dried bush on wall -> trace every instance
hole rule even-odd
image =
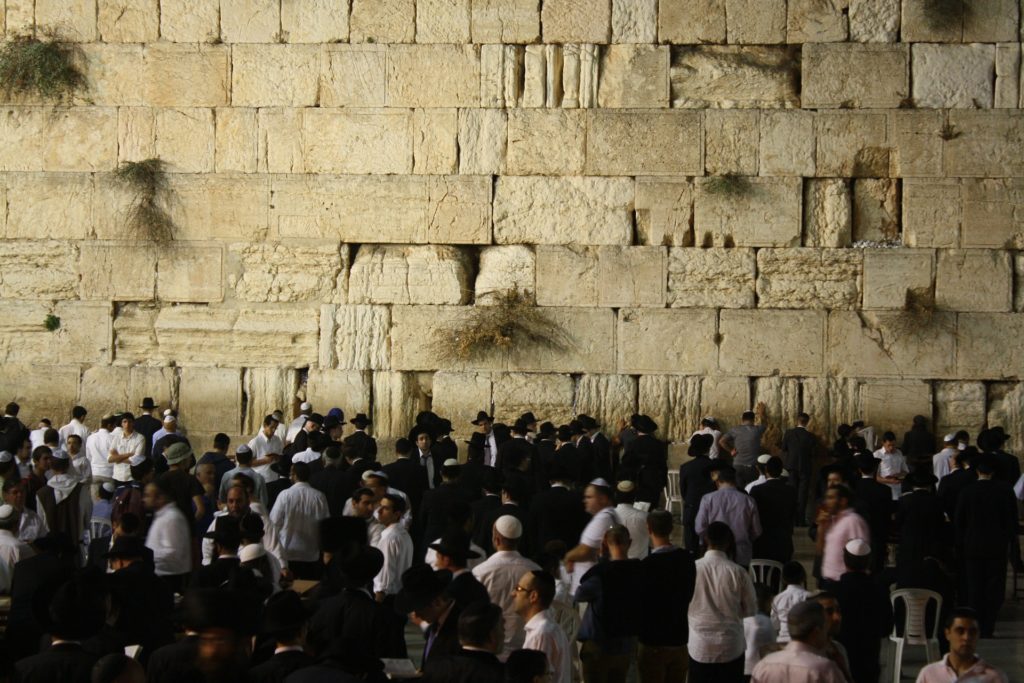
[[[85,77],[75,64],[76,48],[73,44],[63,43],[51,36],[41,39],[32,36],[20,35],[0,46],[0,86],[8,98],[13,95],[28,96],[36,95],[48,99],[63,99],[85,86]]]
[[[704,184],[703,188],[708,194],[729,197],[738,197],[753,194],[756,188],[746,177],[735,175],[725,175],[710,177]]]
[[[126,218],[128,230],[136,237],[163,243],[173,239],[174,223],[166,208],[170,195],[164,162],[157,158],[151,158],[143,161],[133,162],[124,162],[115,173],[116,177],[134,193],[133,201]]]

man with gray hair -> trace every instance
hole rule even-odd
[[[787,620],[791,640],[783,650],[767,655],[754,668],[751,679],[753,683],[844,683],[845,679],[839,668],[831,661],[820,654],[827,643],[825,612],[822,606],[815,600],[808,600],[794,606],[790,611]]]

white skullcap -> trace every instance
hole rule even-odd
[[[0,506],[0,522],[6,521],[12,518],[15,513],[15,509],[10,504],[4,504]]]
[[[758,464],[766,465],[770,460],[772,456],[769,454],[762,454],[758,456],[757,461]]]
[[[443,463],[443,467],[454,467],[459,465],[458,461],[453,458],[448,458]]]
[[[867,542],[860,538],[856,538],[849,541],[845,546],[846,551],[852,555],[858,557],[868,556],[871,552],[871,547]]]
[[[389,481],[389,477],[385,472],[381,471],[368,470],[363,473],[361,478],[364,480],[375,478],[381,479],[385,481]]]
[[[12,460],[14,456],[11,452],[4,450],[6,451],[0,451],[0,463],[8,462]]]
[[[102,489],[110,493],[114,493],[116,489],[115,485],[111,482],[104,482],[102,485]]]
[[[301,403],[300,408],[300,412],[304,413],[312,410],[312,405],[309,401]]]
[[[128,461],[129,465],[133,467],[137,467],[146,461],[146,456],[142,454],[138,454],[130,457]]]
[[[243,454],[252,452],[251,448],[246,444],[241,444],[236,449],[236,454]]]
[[[607,488],[611,488],[611,485],[603,478],[598,477],[589,482],[589,485],[593,486],[597,486]]]
[[[958,446],[958,450],[962,451],[967,449],[967,444],[963,443],[959,443]]]
[[[68,460],[69,456],[67,452],[59,448],[52,451],[52,457],[59,460]]]
[[[632,481],[624,480],[617,483],[616,489],[621,492],[625,493],[629,493],[635,491],[635,485]]]
[[[521,537],[523,532],[522,523],[515,517],[511,515],[503,515],[496,520],[494,529],[504,538],[513,540]]]
[[[165,423],[172,423],[170,424],[176,423],[177,420],[175,416],[171,414],[165,414],[163,421]]]
[[[956,441],[957,440],[955,434],[952,433],[948,434],[944,437],[944,442],[947,443],[951,443]]]
[[[173,412],[174,411],[170,408],[163,410],[163,416],[164,414],[165,418],[168,416],[172,416]]]
[[[265,547],[260,543],[252,543],[241,548],[238,553],[239,562],[243,563],[255,560],[266,555]]]

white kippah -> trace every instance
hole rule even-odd
[[[611,488],[611,485],[603,478],[598,477],[589,482],[589,485],[594,486],[598,486],[606,488]]]
[[[104,482],[102,485],[102,489],[110,493],[114,493],[116,489],[115,485],[111,482]]]
[[[757,463],[763,465],[767,464],[770,460],[772,456],[769,454],[760,454],[757,459]]]
[[[300,404],[300,412],[304,413],[312,410],[312,404],[309,402],[304,402]]]
[[[631,481],[627,480],[623,480],[618,483],[616,487],[618,491],[625,493],[629,493],[635,491],[635,484]]]
[[[69,456],[67,452],[61,449],[56,449],[52,451],[52,457],[59,460],[68,460]]]
[[[955,434],[949,433],[951,434],[947,434],[944,438],[944,442],[947,443],[951,443],[956,441],[957,440]]]
[[[845,546],[846,551],[852,555],[858,557],[868,556],[871,552],[871,547],[867,542],[860,538],[856,538],[849,541]]]
[[[495,525],[495,529],[502,537],[513,540],[522,537],[523,529],[521,522],[515,517],[511,515],[503,515],[496,520]]]
[[[252,452],[251,448],[246,444],[241,444],[236,449],[236,454],[243,454]]]
[[[168,416],[172,416],[173,410],[169,408],[163,411],[163,414],[165,418]]]
[[[454,467],[459,465],[458,461],[452,458],[448,458],[443,463],[443,467]]]
[[[171,414],[165,414],[163,421],[165,423],[172,423],[170,424],[176,423],[177,420],[175,416]]]
[[[6,521],[10,519],[15,513],[15,509],[10,504],[4,504],[0,506],[0,522]]]
[[[8,462],[12,460],[14,456],[13,456],[11,452],[7,451],[0,451],[0,463]]]
[[[259,543],[251,543],[241,548],[238,554],[240,563],[243,563],[255,560],[266,555],[265,547]]]
[[[146,456],[141,454],[130,456],[128,461],[129,465],[133,467],[137,467],[146,461]]]

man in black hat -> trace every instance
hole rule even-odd
[[[463,610],[458,619],[457,632],[460,649],[451,655],[432,657],[424,670],[424,681],[431,683],[504,683],[504,668],[495,654],[500,651],[503,641],[503,628],[502,609],[486,600],[470,606]]]
[[[583,489],[587,482],[584,478],[584,473],[580,455],[575,445],[575,437],[574,432],[570,425],[560,425],[555,432],[555,451],[551,461],[561,463],[572,478],[573,484]]]
[[[782,439],[783,465],[789,472],[789,482],[797,490],[797,523],[801,526],[807,526],[807,509],[812,468],[815,452],[818,448],[818,438],[808,430],[810,416],[802,411],[797,417],[797,426],[786,431]]]
[[[480,482],[480,489],[483,495],[471,503],[472,516],[474,523],[472,534],[472,541],[482,549],[486,544],[485,538],[490,537],[491,529],[485,525],[484,520],[489,517],[491,512],[502,505],[500,477],[494,468],[487,467],[482,472]]]
[[[856,454],[853,459],[859,473],[859,478],[854,479],[851,487],[855,493],[854,508],[869,524],[871,539],[877,539],[876,544],[883,539],[888,539],[895,509],[891,488],[877,480],[877,473],[881,462],[869,452],[863,451]],[[873,553],[873,571],[880,572],[884,566],[885,553]]]
[[[151,558],[153,553],[145,546],[142,537],[122,535],[116,538],[105,556],[112,572],[109,576],[113,613],[117,614],[117,620],[113,625],[115,629],[129,637],[130,642],[140,644],[146,657],[156,649],[173,641],[173,629],[171,617],[174,606],[173,593],[154,573]]]
[[[433,433],[426,427],[417,427],[414,439],[415,448],[414,455],[415,461],[424,469],[430,490],[436,487],[441,483],[441,473],[443,462],[441,454],[433,452]]]
[[[609,481],[613,481],[617,463],[613,460],[610,440],[599,431],[600,425],[596,419],[586,414],[581,414],[577,418],[584,432],[585,437],[589,440],[593,450],[594,473],[596,477],[604,478]]]
[[[217,518],[214,522],[214,529],[205,533],[204,538],[212,539],[214,547],[214,559],[209,565],[202,565],[195,571],[192,585],[198,588],[216,588],[229,582],[239,567],[238,549],[241,541],[239,522],[238,518],[231,515],[225,515]]]
[[[147,457],[151,456],[153,444],[153,435],[162,428],[162,423],[160,419],[153,417],[152,412],[159,407],[151,397],[145,397],[139,406],[141,413],[136,419],[134,425],[134,430],[143,435],[145,439],[145,453]]]
[[[900,538],[896,559],[897,582],[902,586],[919,586],[925,577],[925,558],[951,559],[952,539],[946,524],[941,502],[933,490],[936,480],[929,463],[920,463],[907,479],[913,489],[899,499],[895,519],[895,528],[899,530]]]
[[[446,571],[435,571],[426,564],[418,564],[405,571],[401,578],[402,587],[395,600],[395,610],[401,614],[411,614],[420,621],[430,624],[425,635],[426,640],[421,667],[424,671],[433,659],[455,654],[460,650],[457,626],[461,609],[446,591],[450,576]]]
[[[484,435],[484,464],[490,466],[496,466],[498,444],[496,440],[496,436],[493,429],[494,417],[485,411],[479,411],[476,418],[471,423],[477,427],[476,431]]]
[[[622,459],[622,467],[635,474],[631,479],[638,484],[638,501],[651,503],[652,507],[656,507],[667,482],[667,444],[653,436],[659,426],[647,415],[638,415],[633,421],[633,426],[636,430],[638,436],[625,448]]]
[[[432,450],[438,453],[442,460],[453,459],[458,460],[458,444],[450,437],[453,430],[451,421],[445,418],[437,418],[434,428],[434,434],[435,438]]]
[[[479,559],[480,554],[471,549],[469,536],[465,531],[458,529],[450,529],[437,542],[430,544],[429,548],[435,551],[434,568],[451,572],[452,578],[447,589],[448,593],[461,608],[481,600],[489,602],[489,595],[486,588],[474,577],[467,567],[468,559]]]
[[[684,543],[687,550],[694,552],[699,551],[699,537],[695,529],[696,519],[701,499],[716,489],[710,472],[718,460],[710,460],[709,453],[714,440],[711,434],[695,434],[690,441],[688,453],[693,459],[680,467],[680,490],[683,500],[682,518]]]
[[[375,460],[378,452],[376,440],[366,432],[366,428],[373,423],[364,413],[358,413],[354,418],[349,421],[355,428],[354,432],[345,438],[343,442],[352,444],[357,449],[370,459]]]
[[[250,669],[248,673],[249,683],[281,683],[293,672],[313,664],[314,659],[302,650],[306,632],[307,612],[298,594],[291,590],[278,593],[268,600],[261,619],[261,633],[274,639],[275,648],[273,656],[263,663]]]
[[[387,475],[391,486],[403,492],[408,496],[414,518],[418,514],[423,495],[429,487],[426,469],[412,458],[414,447],[411,441],[400,437],[395,443],[396,459],[382,468]]]
[[[784,563],[791,560],[794,552],[793,541],[793,530],[798,515],[797,498],[797,491],[782,478],[783,464],[780,458],[773,455],[765,466],[766,482],[751,489],[750,495],[756,503],[763,533],[754,542],[753,549],[755,558],[769,559]]]
[[[52,683],[58,681],[72,683],[88,683],[97,656],[84,650],[80,642],[98,633],[104,624],[106,613],[104,602],[105,596],[97,594],[88,583],[82,580],[72,580],[59,587],[49,600],[49,605],[40,610],[41,626],[51,635],[51,647],[47,650],[16,662],[14,666],[14,680],[26,683]],[[41,591],[39,599],[45,602],[50,595],[48,591]]]
[[[526,536],[531,542],[531,553],[534,557],[540,554],[550,541],[561,541],[566,549],[573,547],[577,542],[584,527],[589,519],[584,510],[582,494],[572,488],[572,478],[564,466],[556,460],[550,474],[550,487],[537,493],[532,500],[528,511],[526,523]]]
[[[1016,484],[1021,475],[1020,462],[1017,457],[1008,453],[1003,450],[1004,443],[1010,438],[1001,426],[996,426],[981,432],[978,436],[977,441],[978,447],[985,455],[993,460],[995,469],[993,478],[1012,487]]]
[[[517,420],[512,427],[512,438],[498,446],[495,468],[504,476],[508,476],[508,473],[521,471],[524,462],[528,465],[536,458],[536,448],[527,439],[529,428],[526,423]]]
[[[416,548],[415,559],[422,560],[428,544],[443,534],[447,526],[447,522],[450,517],[450,509],[456,500],[467,500],[467,496],[459,481],[460,468],[456,461],[448,460],[441,467],[442,480],[440,485],[424,493],[419,514],[413,517],[413,526],[412,535]]]

